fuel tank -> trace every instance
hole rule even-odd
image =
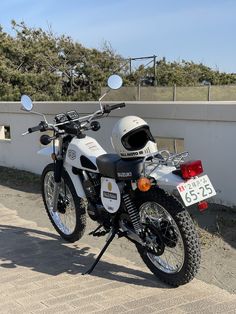
[[[96,162],[96,158],[101,155],[106,154],[106,152],[95,139],[88,136],[85,137],[81,139],[77,138],[73,138],[68,147],[66,155],[66,162],[72,166],[81,169],[87,170],[99,173]]]

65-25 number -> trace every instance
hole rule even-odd
[[[191,203],[197,201],[199,199],[204,199],[211,196],[213,193],[213,191],[210,185],[208,184],[206,184],[203,186],[198,187],[198,190],[189,190],[185,195],[185,199],[187,203]]]

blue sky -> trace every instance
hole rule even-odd
[[[104,41],[108,41],[116,52],[125,57],[134,57],[156,55],[160,58],[166,57],[168,61],[185,59],[189,61],[200,62],[215,69],[227,72],[236,72],[236,0],[230,0],[129,0],[29,0],[0,0],[0,23],[5,31],[11,33],[11,22],[12,18],[18,22],[23,21],[30,27],[41,27],[46,30],[50,27],[58,35],[65,34],[89,48],[101,48]]]

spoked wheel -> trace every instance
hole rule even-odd
[[[146,247],[137,244],[137,248],[143,260],[149,269],[159,278],[163,281],[173,286],[178,286],[186,283],[193,279],[199,269],[200,263],[200,252],[199,239],[195,227],[191,218],[183,206],[173,197],[167,194],[162,189],[153,189],[148,192],[139,194],[137,203],[139,209],[141,222],[143,224],[146,235]]]
[[[79,240],[82,236],[84,232],[86,221],[85,207],[82,201],[82,199],[77,196],[75,189],[68,174],[63,170],[61,182],[59,186],[59,194],[57,206],[57,211],[53,211],[53,195],[55,187],[54,174],[54,164],[49,164],[44,170],[42,176],[42,194],[45,207],[48,215],[54,227],[61,237],[67,241],[72,242]]]

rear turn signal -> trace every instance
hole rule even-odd
[[[189,179],[198,175],[202,173],[203,173],[203,169],[201,160],[197,160],[195,161],[191,161],[181,164],[180,167],[183,179]]]
[[[151,186],[151,181],[147,178],[145,177],[143,177],[139,179],[137,183],[138,187],[139,190],[143,192],[149,191],[148,190],[151,188],[152,184]]]

